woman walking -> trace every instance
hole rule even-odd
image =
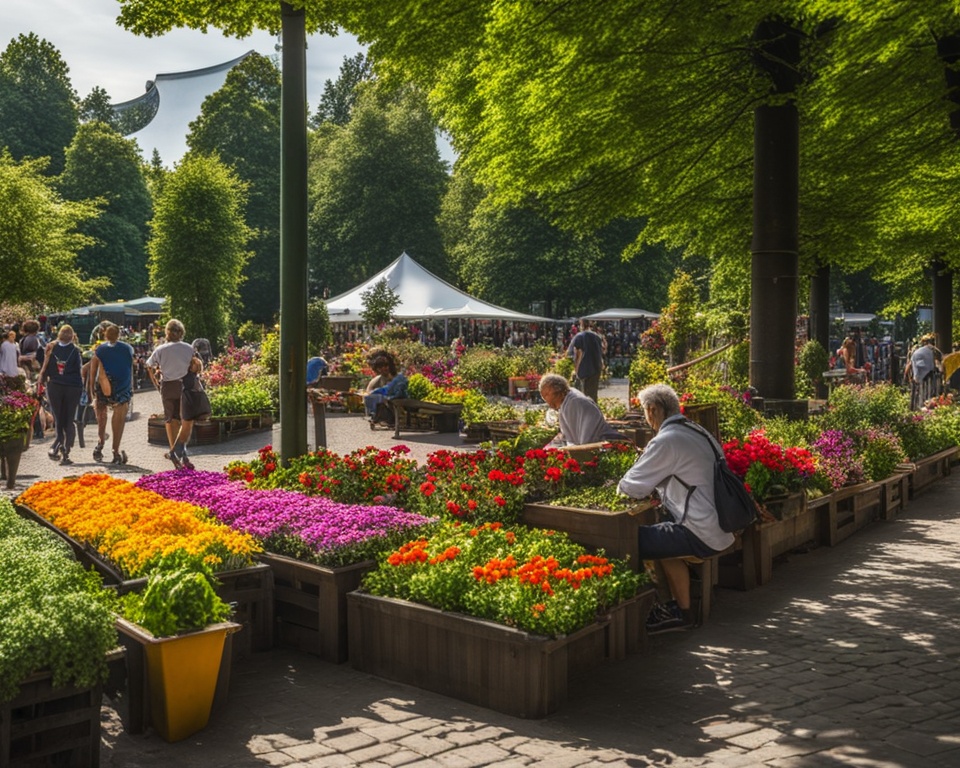
[[[76,437],[76,427],[74,419],[83,389],[81,370],[83,364],[81,351],[75,344],[75,334],[71,325],[64,325],[59,329],[57,340],[48,345],[39,378],[40,384],[46,384],[46,390],[55,422],[56,439],[48,455],[55,460],[60,459],[61,465],[69,465],[73,463],[69,456]]]

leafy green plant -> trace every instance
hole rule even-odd
[[[651,384],[668,382],[667,366],[661,355],[648,352],[641,348],[637,352],[632,361],[629,370],[630,392],[635,393]]]
[[[280,351],[279,332],[270,332],[264,337],[260,347],[260,353],[258,362],[263,365],[267,372],[271,374],[279,375]]]
[[[127,619],[139,625],[157,637],[171,636],[183,632],[202,629],[209,625],[227,620],[231,614],[231,607],[215,593],[216,581],[212,570],[202,560],[180,551],[159,561],[155,570],[150,573],[146,587],[142,593],[130,593],[121,598],[122,612]]]
[[[862,461],[866,478],[873,481],[883,480],[892,475],[897,465],[906,460],[907,456],[904,451],[899,437],[889,429],[869,428],[858,435],[859,455]]]
[[[553,372],[564,377],[569,381],[572,380],[574,372],[574,361],[569,357],[565,355],[556,360],[553,366]]]
[[[0,591],[0,701],[10,700],[18,692],[20,680],[35,672],[51,670],[54,686],[72,685],[87,687],[105,679],[107,674],[105,654],[117,644],[113,613],[113,595],[102,588],[102,580],[96,573],[84,571],[60,537],[35,524],[19,517],[8,499],[0,499],[0,562],[2,566]]]
[[[376,326],[389,322],[394,311],[401,301],[400,296],[390,287],[386,277],[361,293],[362,308],[361,315],[365,323]]]
[[[795,369],[798,396],[811,396],[815,394],[815,387],[823,381],[823,373],[829,369],[829,353],[817,340],[809,340],[801,346],[797,354],[797,364]]]
[[[627,407],[619,398],[599,398],[598,405],[605,418],[610,419],[622,419],[625,415],[627,411]]]
[[[421,400],[427,400],[436,388],[423,374],[418,373],[410,376],[408,382],[407,391],[407,395],[410,399]]]
[[[548,503],[553,506],[561,506],[597,510],[624,511],[636,505],[636,500],[618,493],[615,483],[610,485],[578,488],[566,492],[552,499]]]
[[[262,380],[250,380],[213,389],[208,393],[211,405],[211,415],[218,416],[256,415],[266,411],[273,411],[273,398]]]

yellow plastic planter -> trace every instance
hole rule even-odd
[[[127,636],[141,643],[145,654],[151,716],[153,726],[164,739],[170,742],[182,740],[203,729],[208,722],[216,690],[226,635],[241,630],[241,625],[229,622],[211,625],[202,630],[170,637],[157,638],[137,625],[118,618],[118,627]]]

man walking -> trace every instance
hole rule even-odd
[[[574,350],[574,371],[581,383],[583,393],[594,401],[598,401],[599,382],[603,367],[603,358],[605,342],[592,328],[591,321],[582,318],[581,323],[581,331],[577,333],[572,342],[572,346]]]

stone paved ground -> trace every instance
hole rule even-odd
[[[695,631],[652,638],[648,653],[600,667],[573,682],[567,704],[557,713],[538,721],[521,720],[281,649],[257,655],[233,673],[229,701],[204,731],[178,744],[166,744],[151,730],[140,736],[126,735],[109,700],[105,700],[102,766],[206,768],[253,766],[434,766],[450,768],[481,766],[768,766],[772,768],[960,766],[960,604],[957,587],[960,544],[959,472],[919,496],[893,523],[877,522],[835,548],[820,547],[777,566],[772,583],[749,593],[719,589],[709,623]],[[328,425],[331,447],[340,452],[367,443],[391,445],[390,433],[369,431],[360,419],[343,418]],[[195,461],[202,468],[218,468],[229,455],[251,455],[266,439],[261,435],[198,452]],[[160,448],[144,447],[134,428],[130,433],[128,474],[164,468]],[[59,474],[40,449],[32,448],[24,457],[25,482]],[[404,439],[418,454],[443,444],[458,445],[452,435]]]

